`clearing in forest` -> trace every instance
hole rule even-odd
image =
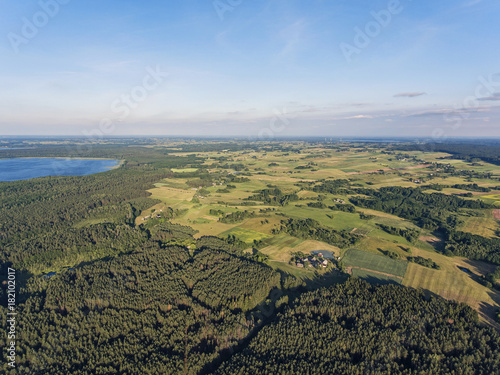
[[[231,235],[244,242],[251,245],[254,240],[259,241],[265,240],[271,238],[271,236],[263,233],[248,229],[238,227],[234,227],[229,230],[219,234],[219,237],[225,238]]]

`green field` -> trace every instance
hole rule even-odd
[[[236,227],[231,229],[220,234],[219,236],[223,238],[232,235],[244,242],[251,244],[255,240],[259,241],[269,239],[273,237],[256,231],[242,228]]]
[[[303,240],[284,234],[278,234],[280,235],[272,236],[267,242],[266,240],[266,244],[270,246],[287,247],[294,247],[298,245],[303,242]]]
[[[394,260],[382,255],[379,255],[355,249],[350,249],[341,260],[345,266],[369,270],[392,275],[402,278],[405,276],[408,264],[406,261],[402,261]]]
[[[495,200],[500,200],[500,194],[491,194],[489,195],[483,195],[482,198],[490,199]]]
[[[492,194],[488,195],[484,195],[480,197],[485,200],[487,202],[496,206],[500,207],[500,194]]]

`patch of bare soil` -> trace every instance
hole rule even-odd
[[[439,238],[432,236],[421,236],[420,235],[419,240],[429,243],[431,246],[435,246],[441,241]]]
[[[493,213],[495,220],[496,220],[500,221],[500,209],[495,209],[494,208]]]

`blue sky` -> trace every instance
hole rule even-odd
[[[439,139],[464,136],[500,136],[500,22],[500,3],[496,0],[344,0],[214,0],[131,1],[57,0],[25,1],[0,0],[0,135],[83,135],[197,135],[206,136],[237,135],[258,138],[296,136],[407,136]]]

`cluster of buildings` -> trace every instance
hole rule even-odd
[[[308,256],[309,257],[297,258],[295,260],[295,265],[300,268],[306,268],[304,267],[315,268],[326,268],[328,265],[328,260],[323,258],[323,254],[319,252],[319,254]]]
[[[142,221],[147,220],[151,218],[161,218],[161,214],[158,214],[154,215],[154,213],[153,214],[146,216],[141,219]],[[160,209],[159,212],[161,212],[164,210]]]

